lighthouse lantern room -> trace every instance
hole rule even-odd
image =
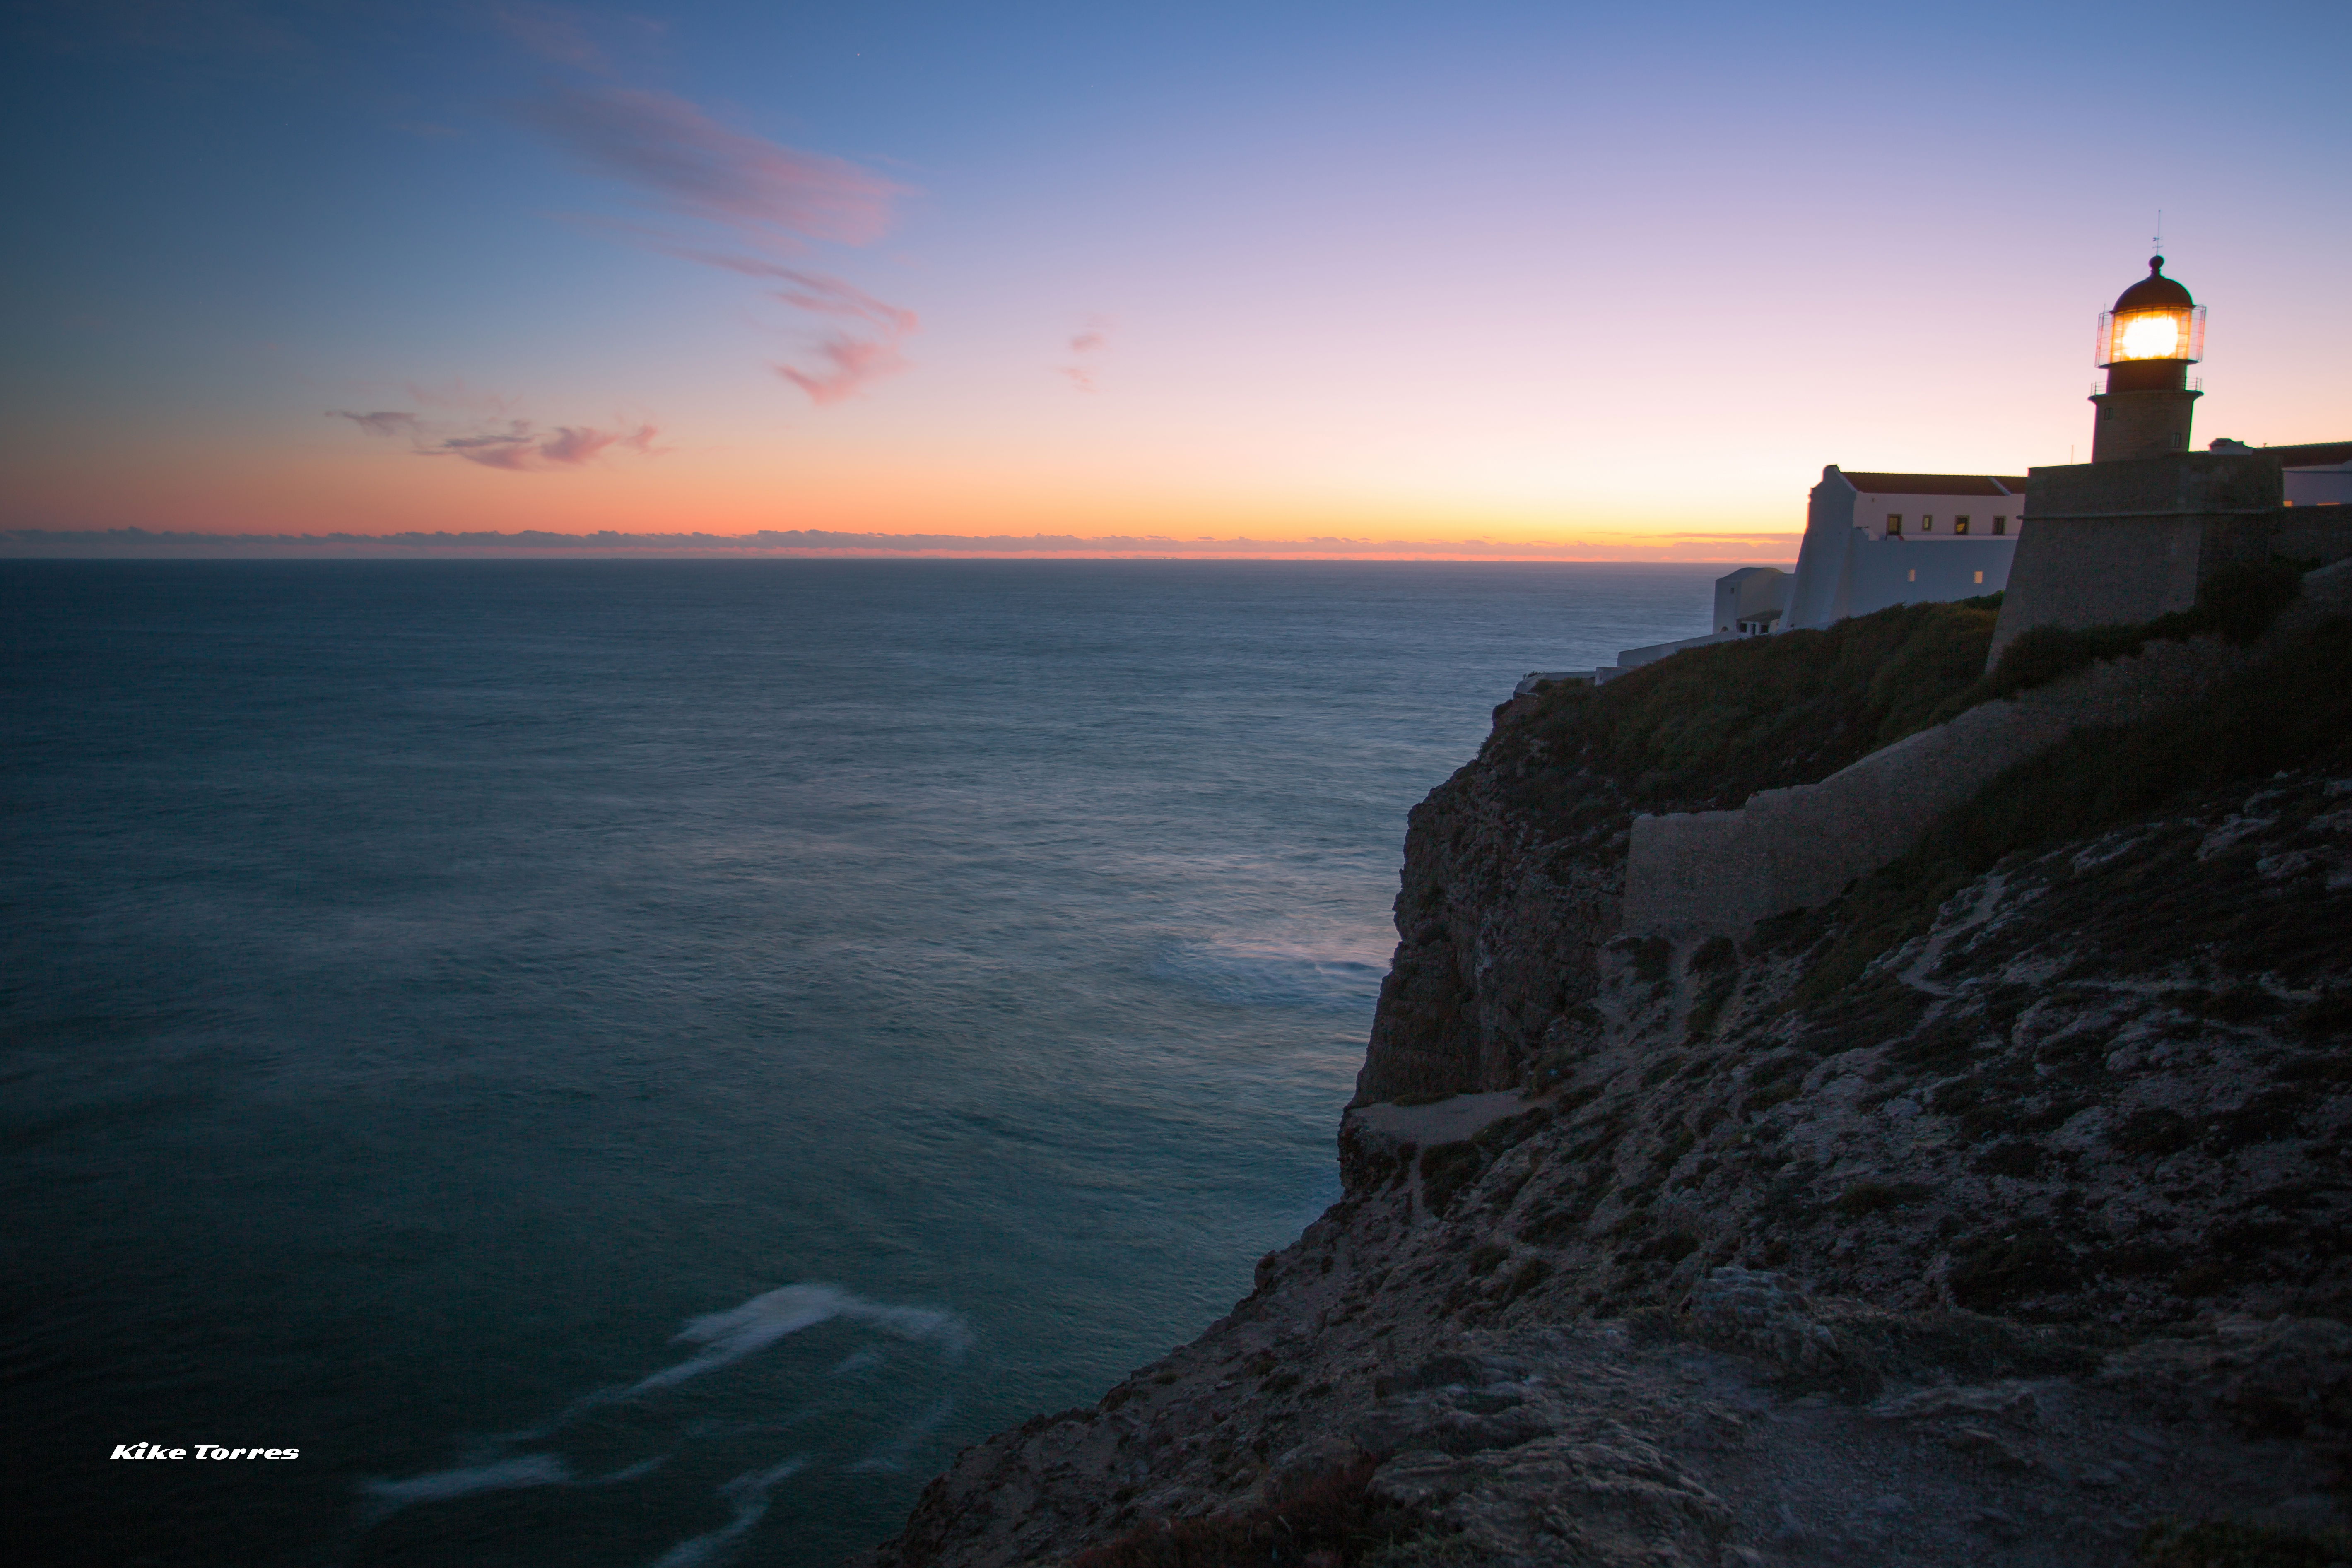
[[[2202,359],[2206,313],[2181,284],[2162,275],[2163,257],[2150,258],[2148,276],[2130,286],[2099,319],[2095,360],[2108,373],[2105,391],[2091,397],[2097,409],[2091,460],[2097,462],[2159,456],[2187,450],[2193,405],[2202,391],[2188,384],[2188,366]]]

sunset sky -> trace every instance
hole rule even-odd
[[[2196,436],[2274,443],[2352,437],[2352,123],[2341,95],[2352,8],[2337,4],[1871,5],[717,4],[654,5],[127,3],[17,5],[7,13],[5,529],[268,534],[541,531],[735,535],[1066,536],[1097,551],[1156,537],[1320,552],[1787,560],[1821,467],[2007,472],[2088,454],[2094,316],[2143,270],[2160,207],[2170,270],[2212,310]]]

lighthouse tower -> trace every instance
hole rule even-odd
[[[2188,451],[2193,404],[2202,392],[2188,386],[2187,367],[2201,358],[2206,312],[2181,284],[2162,275],[2163,257],[2150,258],[2149,275],[2125,290],[2112,309],[2099,317],[2096,363],[2108,372],[2105,391],[2090,397],[2097,409],[2091,458],[2094,463],[2165,456]]]

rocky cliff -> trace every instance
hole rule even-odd
[[[1889,695],[1866,668],[1832,712],[1736,663],[1821,652],[1701,650],[1748,704],[1699,743],[1635,721],[1685,700],[1670,692],[1559,692],[1507,705],[1485,750],[1412,814],[1397,919],[1400,943],[1340,1147],[1346,1195],[1291,1247],[1261,1261],[1255,1291],[1206,1333],[1103,1397],[974,1447],[931,1487],[878,1568],[1029,1563],[1580,1564],[2309,1563],[2352,1561],[2344,1512],[2352,1396],[2352,623],[2307,615],[2224,683],[2137,727],[2085,733],[1996,783],[1901,860],[1829,902],[1729,937],[1619,936],[1625,834],[1637,805],[1735,805],[1747,789],[1815,779],[1917,722],[1950,694]],[[1962,668],[1967,639],[1932,631],[1920,668]],[[1705,673],[1690,654],[1660,667],[1656,685]],[[1832,722],[1784,726],[1776,714],[1809,701]]]

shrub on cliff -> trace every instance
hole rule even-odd
[[[1830,626],[1692,648],[1596,687],[1565,683],[1547,689],[1535,714],[1496,732],[1489,755],[1521,773],[1521,805],[1555,815],[1555,826],[1571,830],[1599,817],[1626,817],[1633,812],[1736,808],[1754,791],[1816,782],[1911,732],[1944,722],[1969,708],[2055,680],[2097,660],[2133,654],[2152,641],[2219,635],[2242,645],[2256,639],[2299,591],[2303,562],[2271,561],[2233,565],[2214,574],[2193,608],[2136,625],[2073,630],[2042,626],[2015,639],[1990,672],[1985,667],[2002,595],[1893,607]]]
[[[2300,576],[2310,563],[2278,560],[2233,564],[2213,574],[2193,607],[2141,623],[2074,629],[2052,626],[2035,627],[2016,637],[2004,650],[1996,667],[1938,705],[1930,721],[1938,723],[1978,703],[2052,682],[2097,661],[2136,655],[2150,642],[2217,635],[2242,647],[2257,639],[2300,592]]]
[[[1596,688],[1570,683],[1550,689],[1529,720],[1497,731],[1490,756],[1521,769],[1527,805],[1571,814],[1613,794],[1621,811],[1734,807],[1757,790],[1814,782],[1931,721],[1940,707],[1980,679],[2000,605],[1995,595],[1953,603],[1896,606],[1820,630],[1805,630],[1687,650]]]

